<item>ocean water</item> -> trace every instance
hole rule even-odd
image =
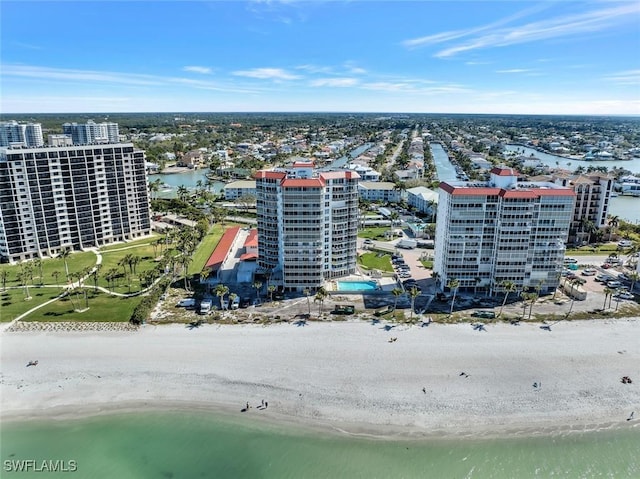
[[[11,422],[2,425],[1,440],[2,478],[55,478],[59,477],[136,479],[147,478],[385,478],[640,478],[640,431],[636,428],[530,438],[486,439],[480,440],[460,439],[384,440],[349,437],[268,423],[252,417],[251,413],[238,418],[203,412],[156,412],[146,413],[124,413],[70,420]],[[58,461],[67,467],[71,464],[76,472],[13,472],[19,460],[32,459],[41,470],[43,460]]]

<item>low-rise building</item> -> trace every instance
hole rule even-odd
[[[431,189],[421,186],[406,190],[407,196],[407,204],[417,209],[419,212],[434,216],[436,212],[439,194]]]
[[[402,191],[396,187],[395,183],[389,182],[378,182],[380,181],[373,182],[361,181],[358,185],[358,194],[361,199],[367,201],[382,202],[397,203],[402,200]]]
[[[235,181],[227,184],[223,187],[223,191],[225,200],[230,201],[234,201],[242,197],[247,195],[251,196],[256,197],[256,180],[241,180],[239,181]]]

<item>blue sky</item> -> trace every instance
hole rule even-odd
[[[640,114],[640,2],[584,1],[531,2],[517,1],[293,1],[111,1],[2,1],[0,8],[1,109],[3,113],[75,112],[222,111],[313,111],[564,114]]]

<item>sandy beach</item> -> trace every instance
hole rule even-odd
[[[396,326],[387,331],[382,323],[358,322],[293,324],[205,326],[191,330],[181,325],[145,326],[136,332],[1,332],[1,411],[3,420],[90,414],[128,408],[210,408],[239,414],[248,401],[252,407],[245,413],[276,421],[291,421],[356,434],[416,436],[479,436],[637,426],[640,422],[640,319],[563,322],[546,331],[537,324],[489,324],[486,331],[476,331],[469,325]],[[632,377],[633,384],[622,384],[622,376]],[[268,409],[257,409],[263,399],[268,402]],[[29,360],[38,360],[38,366],[26,367]],[[634,410],[636,419],[625,421]]]

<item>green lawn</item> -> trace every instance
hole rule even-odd
[[[40,272],[37,267],[33,269],[33,284],[37,285],[42,282],[45,284],[66,284],[64,260],[57,258],[47,258],[42,260],[43,280],[40,279]],[[67,262],[70,274],[79,272],[87,268],[93,267],[96,262],[96,255],[92,252],[74,252],[67,258]],[[15,265],[1,264],[0,270],[7,270],[8,274],[6,286],[19,286],[21,285],[17,278],[20,272],[20,265]],[[56,279],[52,273],[57,271],[59,274]]]
[[[119,242],[119,243],[101,247],[99,251],[104,252],[135,247],[143,245],[149,244],[154,241],[161,237],[161,235],[153,234],[151,236],[133,241],[127,242]]]
[[[154,255],[160,255],[160,248],[155,248],[146,242],[135,245],[127,249],[106,251],[102,253],[102,264],[100,272],[98,276],[98,285],[107,288],[111,288],[105,277],[106,272],[113,268],[120,272],[123,275],[115,281],[113,291],[121,293],[129,293],[129,285],[125,275],[130,275],[131,283],[131,292],[139,291],[143,286],[140,281],[140,275],[144,272],[155,268],[157,263],[154,259]],[[138,256],[143,259],[135,268],[135,272],[132,272],[129,266],[123,267],[117,264],[127,254]],[[94,285],[93,279],[89,278],[85,284]]]
[[[391,261],[391,255],[387,254],[369,252],[371,253],[365,253],[359,256],[358,263],[365,268],[370,269],[375,269],[386,272],[393,272],[393,269]]]
[[[40,309],[25,318],[24,321],[87,321],[108,322],[115,321],[124,322],[129,321],[133,311],[142,299],[141,297],[127,298],[114,297],[107,294],[99,292],[94,296],[92,292],[89,292],[89,310],[82,312],[75,312],[73,305],[74,304],[79,308],[84,308],[85,303],[81,294],[78,298],[73,294],[73,303],[69,297],[62,299]]]
[[[6,322],[11,321],[28,310],[46,302],[47,301],[56,297],[62,291],[58,288],[48,288],[30,287],[29,292],[31,299],[26,301],[23,288],[11,289],[0,292],[0,322]]]
[[[386,232],[390,231],[390,227],[371,227],[367,228],[364,228],[358,231],[358,237],[362,238],[371,239],[379,239],[384,240]]]
[[[209,232],[205,236],[196,249],[192,257],[192,261],[189,267],[188,273],[191,275],[200,273],[203,269],[208,259],[220,240],[224,232],[227,229],[234,226],[238,226],[238,224],[231,223],[224,226],[216,224],[210,228]]]

